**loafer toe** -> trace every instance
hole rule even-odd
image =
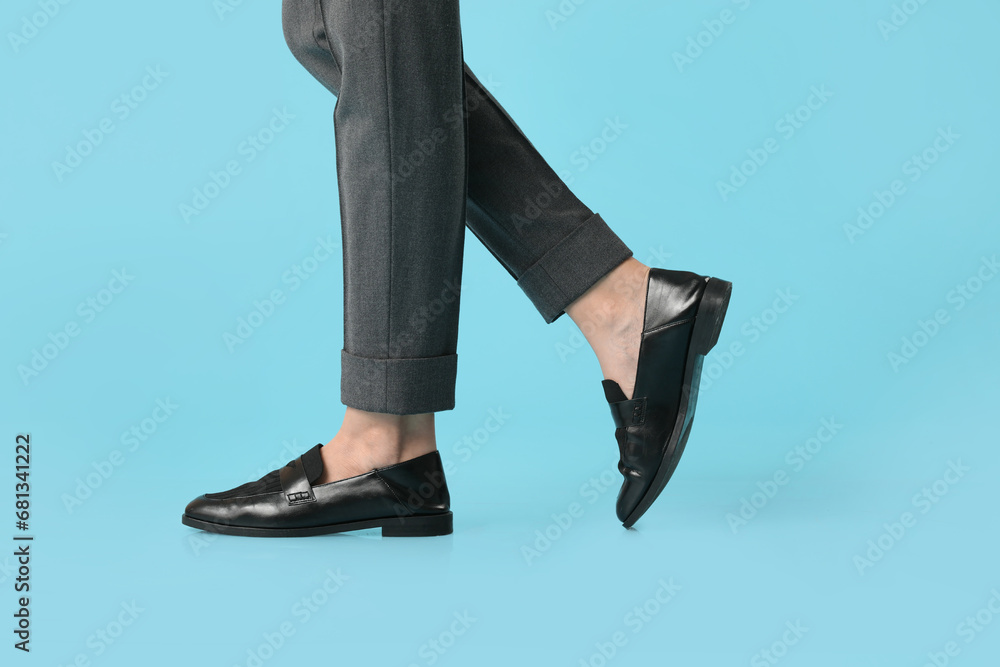
[[[185,508],[184,515],[203,521],[219,523],[223,523],[227,520],[222,501],[215,499],[209,498],[207,494],[202,494],[190,502]]]

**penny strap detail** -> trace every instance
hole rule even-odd
[[[316,501],[311,482],[319,478],[323,469],[320,451],[321,445],[317,445],[279,470],[279,477],[282,490],[287,500],[290,505]]]

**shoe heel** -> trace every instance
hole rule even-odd
[[[382,537],[417,537],[447,535],[453,533],[453,516],[451,511],[445,513],[426,516],[409,516],[391,520],[382,527]]]
[[[706,355],[717,344],[730,299],[733,283],[715,278],[709,278],[706,285],[696,316],[695,326],[692,335],[692,347],[697,354]]]

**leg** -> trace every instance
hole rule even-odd
[[[450,108],[461,107],[463,95],[462,49],[457,0],[423,0],[419,2],[322,0],[320,8],[330,44],[341,66],[341,87],[334,113],[338,181],[344,242],[344,350],[342,354],[342,394],[346,405],[370,412],[401,414],[426,413],[453,408],[459,300],[455,294],[430,326],[415,335],[409,320],[414,310],[433,302],[448,285],[460,283],[463,252],[467,161],[464,123],[460,120],[455,139],[427,156],[422,169],[405,180],[396,177],[407,148],[421,139]]]
[[[597,215],[579,201],[536,150],[493,96],[486,90],[466,64],[464,71],[469,158],[468,175],[467,225],[515,279],[548,323],[566,311],[583,331],[597,355],[605,377],[615,378],[629,394],[634,380],[647,268],[631,258],[631,252]],[[339,96],[342,83],[341,68],[325,29],[319,0],[284,0],[283,21],[286,41],[298,61],[331,92]],[[434,149],[456,139],[454,111],[420,138]],[[427,168],[419,151],[407,155],[396,179],[407,180]]]
[[[433,412],[454,407],[459,296],[464,236],[467,160],[465,119],[458,115],[453,138],[425,158],[419,171],[399,177],[408,150],[427,136],[453,110],[462,108],[464,100],[461,38],[457,0],[423,0],[419,2],[324,0],[286,0],[283,9],[284,30],[294,53],[338,97],[334,115],[344,255],[344,349],[342,353],[341,399],[348,407],[341,429],[324,451],[323,483],[405,460],[434,450]],[[413,316],[431,304],[443,304],[430,324]]]
[[[586,207],[554,172],[505,111],[466,65],[464,71],[468,141],[468,195],[466,224],[510,273],[548,322],[556,320],[573,301],[632,254],[597,214]],[[284,0],[283,19],[286,41],[297,60],[332,93],[339,96],[343,77],[336,47],[332,47],[323,27],[317,0]],[[423,156],[461,139],[457,111],[452,109],[403,150],[407,151],[395,180],[408,180],[428,169]],[[421,150],[420,141],[430,150]]]
[[[583,205],[549,166],[502,107],[465,66],[469,133],[469,194],[467,224],[514,277],[547,322],[552,322],[565,311],[583,332],[596,355],[605,378],[615,379],[630,396],[634,385],[642,329],[648,267],[633,258],[631,252],[598,215]]]
[[[618,498],[618,515],[628,528],[649,508],[673,473],[690,431],[704,356],[716,344],[729,301],[731,283],[691,273],[650,269],[631,258],[631,252],[606,225],[568,190],[492,96],[465,66],[463,74],[463,106],[435,118],[409,137],[415,149],[400,165],[389,160],[393,183],[423,182],[438,151],[468,140],[467,224],[514,277],[548,323],[567,311],[593,346],[606,378],[603,388],[611,409],[621,456],[618,467],[626,479]],[[330,39],[332,22],[323,13],[327,0],[320,0],[310,9],[308,0],[285,0],[285,34],[295,56],[341,100],[350,83],[344,65],[351,50]],[[384,14],[370,23],[371,29],[350,32],[353,39],[378,41],[379,27],[384,40],[387,24]]]
[[[335,113],[338,177],[344,240],[345,330],[342,399],[348,407],[343,426],[328,446],[319,445],[265,477],[220,494],[204,494],[188,504],[182,519],[186,525],[228,534],[269,536],[306,535],[379,527],[385,535],[438,535],[452,532],[445,472],[434,444],[433,411],[453,408],[459,291],[443,296],[460,279],[464,223],[469,225],[518,282],[548,323],[568,311],[586,333],[608,374],[601,347],[610,337],[584,323],[632,316],[636,310],[616,303],[636,300],[635,282],[647,277],[635,398],[629,399],[614,379],[604,380],[621,452],[619,468],[627,478],[618,499],[618,514],[627,528],[641,516],[666,484],[683,449],[694,408],[702,359],[717,341],[732,285],[689,273],[645,269],[602,221],[572,195],[498,104],[463,65],[457,0],[406,2],[391,0],[282,0],[286,39],[298,59],[338,97]],[[430,323],[406,319],[423,304],[445,304]]]

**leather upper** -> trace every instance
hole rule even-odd
[[[670,442],[682,404],[686,402],[684,377],[689,358],[691,337],[699,304],[705,288],[706,278],[690,272],[672,271],[654,268],[650,270],[643,331],[638,360],[633,399],[627,399],[618,384],[612,380],[604,380],[603,385],[615,425],[620,452],[619,469],[625,478],[618,500],[618,515],[623,520],[634,509],[649,487]]]
[[[450,510],[450,498],[439,453],[435,451],[417,458],[346,479],[318,485],[313,484],[322,474],[321,444],[316,446],[279,470],[281,490],[226,497],[214,497],[212,493],[200,496],[188,504],[184,514],[196,519],[228,525],[264,528],[300,528],[382,518],[442,513]]]

